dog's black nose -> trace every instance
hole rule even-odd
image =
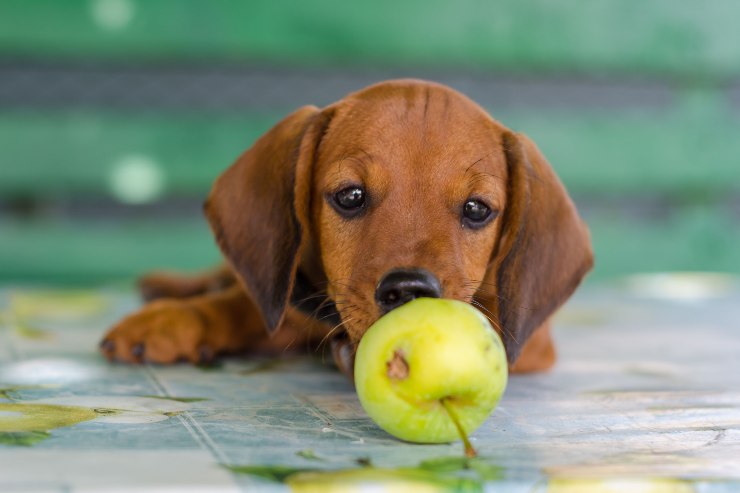
[[[375,298],[382,315],[416,298],[425,297],[437,298],[441,297],[442,292],[440,284],[436,277],[426,270],[417,268],[393,269],[385,274],[376,287]]]

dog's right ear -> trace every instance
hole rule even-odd
[[[537,146],[525,135],[505,131],[502,136],[502,144],[508,171],[508,192],[503,221],[502,236],[492,264],[498,269],[495,283],[498,290],[492,311],[497,314],[503,331],[502,336],[510,365],[514,364],[528,339],[573,292],[593,265],[593,255],[588,228],[579,215],[566,190]]]
[[[307,203],[296,203],[307,200],[303,190],[310,187],[310,177],[317,148],[330,120],[329,112],[322,112],[316,107],[306,106],[286,117],[261,137],[229,168],[215,181],[205,205],[205,212],[219,246],[242,284],[259,308],[266,326],[270,332],[275,331],[282,322],[295,280],[302,242],[308,231]],[[296,198],[296,187],[301,197]]]

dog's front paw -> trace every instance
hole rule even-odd
[[[169,299],[152,302],[137,312],[123,319],[108,332],[100,344],[101,352],[110,360],[135,363],[148,362],[167,364],[182,361],[188,361],[194,364],[210,361],[216,353],[224,348],[214,347],[214,342],[207,339],[207,322],[203,314],[186,301]]]

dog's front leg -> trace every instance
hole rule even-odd
[[[217,354],[238,352],[248,349],[251,342],[265,338],[265,329],[253,304],[237,284],[225,290],[182,299],[160,299],[145,305],[138,311],[123,319],[107,333],[100,346],[103,353],[108,359],[126,362],[140,362],[171,363],[184,360],[194,363],[210,361]]]
[[[328,326],[314,320],[292,308],[288,308],[282,325],[273,335],[269,335],[257,307],[238,284],[224,290],[183,299],[162,299],[149,303],[136,312],[122,320],[108,332],[100,345],[102,352],[108,359],[125,362],[148,362],[165,364],[186,361],[193,363],[203,363],[211,361],[217,355],[244,352],[279,354],[287,350],[303,350],[315,347],[322,339],[325,343]]]

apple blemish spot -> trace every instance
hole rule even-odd
[[[395,350],[392,359],[386,363],[387,369],[387,374],[390,379],[399,380],[405,380],[409,375],[409,368],[407,363],[401,350]]]

